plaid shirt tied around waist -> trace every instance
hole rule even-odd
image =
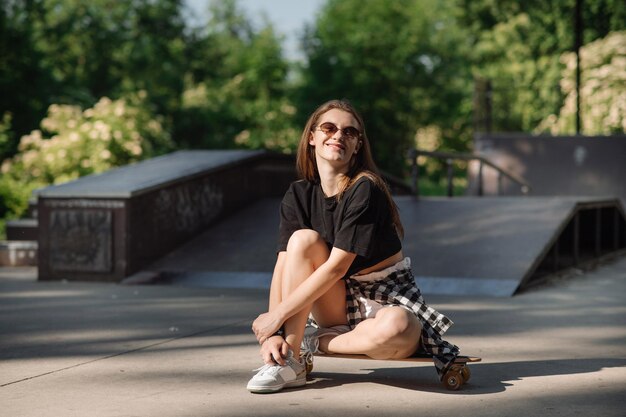
[[[360,322],[365,319],[365,310],[359,301],[359,297],[367,298],[375,301],[382,305],[392,305],[405,306],[415,314],[422,324],[420,345],[416,354],[428,354],[433,356],[434,364],[441,380],[460,352],[458,347],[442,339],[443,335],[453,323],[449,318],[430,307],[425,303],[420,291],[416,284],[409,266],[408,267],[396,270],[380,280],[365,282],[346,277],[346,287],[347,315],[348,323],[352,329]]]

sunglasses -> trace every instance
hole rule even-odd
[[[334,124],[329,122],[325,122],[320,125],[315,129],[322,131],[325,135],[329,137],[334,135],[338,131],[342,131],[343,135],[347,138],[351,140],[356,140],[361,136],[361,132],[354,127],[350,126],[340,129]]]

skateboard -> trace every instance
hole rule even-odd
[[[443,378],[442,382],[448,390],[459,390],[463,384],[467,383],[471,376],[471,372],[467,363],[476,362],[480,362],[483,358],[468,356],[457,356],[453,364],[446,373]],[[430,355],[424,354],[401,359],[387,359],[390,361],[432,363],[434,358]],[[353,359],[376,360],[365,355],[351,354],[321,354],[320,357],[331,358]],[[305,359],[307,375],[311,373],[313,369],[313,355],[306,355]]]

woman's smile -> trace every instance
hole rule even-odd
[[[325,145],[333,149],[341,151],[345,151],[345,145],[341,144],[343,143],[333,142],[327,142]]]

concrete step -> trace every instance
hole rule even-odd
[[[37,265],[37,259],[38,245],[36,241],[0,241],[0,266],[33,266]]]

